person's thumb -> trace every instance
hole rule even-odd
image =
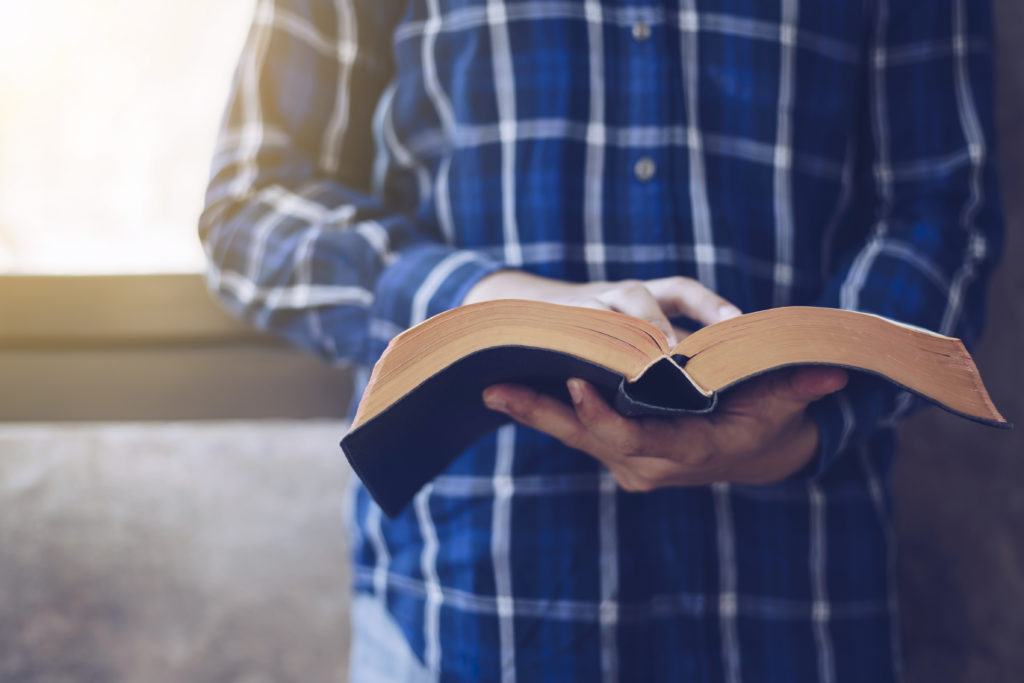
[[[775,396],[788,402],[805,405],[843,388],[848,380],[847,372],[841,368],[829,366],[800,366],[781,376],[775,386]]]

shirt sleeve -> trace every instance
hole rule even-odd
[[[481,254],[446,245],[434,223],[412,218],[412,207],[383,201],[373,182],[374,154],[386,135],[374,115],[394,73],[391,51],[394,4],[349,0],[260,0],[235,76],[217,143],[199,231],[208,259],[209,287],[234,314],[335,362],[373,363],[393,334],[461,302],[471,285],[499,266]]]
[[[988,0],[948,0],[924,3],[913,0],[879,0],[865,67],[863,127],[856,139],[861,158],[848,169],[847,188],[860,207],[851,207],[849,224],[831,236],[834,273],[816,305],[871,312],[964,339],[969,348],[977,340],[983,323],[985,287],[1002,244],[1002,222],[994,156],[992,30]],[[810,411],[819,426],[821,442],[816,473],[824,472],[846,448],[905,414],[914,405],[911,396],[876,378],[856,376],[844,391],[811,405]]]

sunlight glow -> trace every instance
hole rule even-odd
[[[0,2],[0,273],[45,273],[50,274],[188,272],[202,269],[202,256],[195,229],[207,177],[210,155],[234,66],[248,28],[255,0],[34,0],[30,2]]]

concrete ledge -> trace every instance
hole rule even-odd
[[[351,394],[350,373],[295,349],[232,318],[211,299],[200,274],[130,276],[0,276],[0,421],[161,420],[271,418],[341,418],[346,412]]]

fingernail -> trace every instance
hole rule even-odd
[[[484,404],[490,409],[502,412],[508,412],[508,405],[506,400],[499,394],[497,392],[485,391],[482,396]]]
[[[723,305],[718,310],[718,315],[720,320],[724,320],[742,315],[742,312],[738,308],[732,305]]]
[[[580,404],[583,400],[583,385],[581,380],[573,378],[567,381],[567,386],[572,399],[573,403]]]

